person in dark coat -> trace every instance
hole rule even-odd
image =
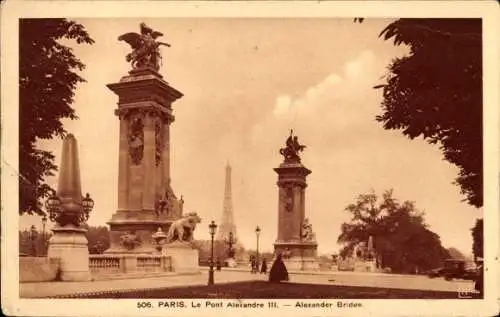
[[[267,272],[267,260],[264,258],[262,261],[262,263],[260,273],[262,274],[266,274]]]
[[[275,282],[288,281],[289,279],[288,272],[284,263],[282,259],[282,255],[278,254],[276,258],[276,259],[272,265],[269,276],[269,281],[271,282]]]
[[[217,271],[221,271],[221,266],[222,266],[221,262],[219,258],[217,258],[216,265],[216,269]]]
[[[256,260],[254,256],[251,256],[250,263],[251,261],[251,272],[253,275],[256,271],[255,266],[256,268]]]

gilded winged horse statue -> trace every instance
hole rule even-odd
[[[118,37],[118,40],[127,42],[133,50],[132,52],[126,55],[126,60],[131,63],[133,69],[151,68],[158,72],[160,66],[161,56],[159,47],[163,45],[170,48],[170,44],[155,40],[159,37],[163,36],[162,32],[155,31],[149,27],[144,23],[140,23],[140,34],[133,32],[126,33]]]

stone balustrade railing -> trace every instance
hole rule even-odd
[[[172,264],[171,257],[159,255],[112,255],[114,254],[107,255],[100,254],[98,255],[89,255],[89,265],[91,273],[97,274],[116,273],[150,272],[168,272],[172,271]]]

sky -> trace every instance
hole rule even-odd
[[[303,164],[311,170],[306,191],[306,213],[316,234],[319,253],[331,254],[342,248],[336,243],[342,222],[349,221],[350,215],[345,209],[358,195],[372,191],[378,194],[392,188],[397,199],[415,201],[417,208],[425,212],[425,219],[430,229],[439,234],[445,247],[455,247],[467,255],[471,253],[472,241],[470,230],[483,211],[469,206],[453,181],[457,174],[457,168],[444,160],[437,146],[428,144],[421,139],[409,140],[399,131],[387,131],[374,119],[381,111],[382,92],[372,87],[381,83],[391,60],[407,53],[407,48],[395,46],[378,38],[378,34],[391,20],[370,18],[360,25],[349,19],[318,18],[300,19],[291,18],[281,19],[162,18],[153,19],[79,19],[96,43],[82,46],[71,43],[75,54],[88,66],[80,73],[87,81],[77,87],[74,106],[79,120],[65,122],[65,128],[78,139],[82,189],[93,197],[95,206],[89,220],[89,225],[103,225],[117,209],[118,149],[118,119],[113,113],[117,106],[117,97],[106,86],[126,75],[130,67],[124,57],[131,50],[126,43],[116,40],[120,34],[139,31],[139,23],[143,22],[166,35],[160,39],[172,45],[162,49],[164,58],[160,72],[169,84],[185,95],[172,105],[176,119],[171,128],[171,169],[172,187],[177,196],[184,195],[184,211],[195,211],[204,219],[195,232],[195,239],[209,239],[208,224],[212,219],[219,223],[222,217],[225,165],[229,161],[232,167],[232,185],[234,217],[239,239],[246,248],[255,248],[256,240],[254,230],[257,225],[261,228],[259,248],[270,252],[277,234],[278,194],[276,173],[272,170],[283,161],[279,152],[292,128],[306,148],[301,156]],[[53,150],[59,165],[62,146],[60,138],[39,143],[40,148]],[[22,216],[21,229],[40,222],[36,216]],[[57,176],[46,180],[51,184],[57,184]]]

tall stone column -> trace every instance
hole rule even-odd
[[[152,211],[155,209],[155,188],[154,184],[156,184],[155,179],[155,170],[156,140],[155,136],[154,113],[148,112],[144,114],[144,139],[143,170],[144,174],[142,204],[142,209]]]
[[[286,194],[286,190],[281,186],[280,186],[278,182],[278,198],[279,196],[278,203],[278,217],[277,240],[279,241],[283,241],[285,240],[284,231],[284,222],[283,224],[284,213],[283,213],[285,208],[284,203],[284,198]]]
[[[123,113],[117,113],[120,119],[120,125],[119,148],[119,161],[118,184],[118,210],[127,210],[128,206],[128,196],[129,174],[128,170],[129,160],[128,135],[128,128],[129,124]]]
[[[301,220],[303,221],[305,218],[305,188],[308,186],[305,184],[301,187],[300,188],[300,193],[301,201],[300,199],[301,205]]]
[[[170,125],[174,120],[173,116],[168,115],[163,121],[164,122],[163,127],[163,143],[162,160],[163,170],[161,175],[162,179],[163,189],[167,190],[170,183]]]
[[[301,199],[301,188],[297,185],[299,184],[294,184],[293,187],[293,199],[294,203],[293,208],[293,214],[294,212],[292,223],[293,229],[293,240],[300,240],[301,224],[303,220],[303,216],[302,218],[303,213]]]
[[[172,111],[172,105],[174,101],[182,97],[182,93],[169,85],[158,72],[149,68],[131,70],[128,75],[121,78],[118,82],[106,85],[118,96],[118,108],[116,112],[126,114],[125,118],[120,117],[120,141],[118,187],[118,208],[108,223],[110,227],[110,247],[105,253],[151,253],[155,251],[152,236],[159,227],[166,233],[171,223],[178,217],[167,217],[164,208],[172,206],[163,204],[170,177],[169,128],[173,118]],[[141,242],[131,249],[125,248],[121,242],[123,236],[133,234]],[[161,154],[157,152],[157,145],[161,149]],[[170,195],[174,191],[170,187]],[[158,154],[162,157],[157,161]],[[162,139],[157,141],[157,135]]]
[[[319,264],[316,257],[317,245],[311,227],[302,228],[305,223],[305,189],[307,185],[306,177],[312,172],[302,164],[298,152],[305,148],[298,143],[297,137],[293,137],[292,133],[286,142],[286,147],[281,149],[280,152],[284,157],[284,161],[278,167],[274,169],[278,176],[279,197],[278,218],[278,237],[274,245],[275,253],[283,255],[286,267],[290,270],[314,270],[319,269]],[[304,237],[301,233],[307,233]]]

